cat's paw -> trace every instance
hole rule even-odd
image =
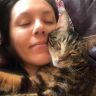
[[[43,95],[46,96],[58,96],[56,94],[53,90],[49,89],[45,91],[44,90]]]
[[[7,92],[5,93],[12,92],[17,92],[15,91],[19,90],[21,84],[22,76],[16,75],[10,73],[4,72],[0,72],[0,91]]]

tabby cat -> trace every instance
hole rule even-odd
[[[77,32],[75,32],[69,21],[69,17],[66,11],[64,11],[60,17],[56,29],[49,33],[48,44],[50,55],[51,53],[52,61],[54,63],[45,66],[41,68],[35,77],[26,77],[19,75],[12,74],[10,73],[0,72],[0,89],[1,91],[11,95],[20,93],[24,92],[22,91],[27,85],[27,92],[25,93],[37,93],[37,95],[35,96],[96,96],[96,67],[92,59],[88,57],[87,53],[87,45],[86,41],[82,38],[81,38]],[[24,95],[24,96],[28,96],[28,95]],[[31,95],[29,95],[29,96],[33,96]]]

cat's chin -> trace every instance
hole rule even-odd
[[[53,62],[53,66],[59,68],[67,68],[71,66],[71,61],[70,63],[68,62],[63,62],[65,61],[59,62],[57,61],[59,60],[54,60]]]
[[[55,60],[54,62],[53,60],[53,66],[59,68],[63,68],[65,66],[62,66],[62,65],[58,63],[59,62]]]

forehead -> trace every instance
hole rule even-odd
[[[13,6],[12,13],[13,14],[14,14],[18,16],[19,15],[25,12],[31,12],[35,13],[38,12],[39,13],[45,11],[45,13],[48,12],[54,13],[52,7],[51,6],[47,1],[43,0],[20,0]]]

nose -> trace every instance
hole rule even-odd
[[[38,19],[37,18],[34,22],[34,24],[33,28],[32,33],[36,35],[44,35],[45,33],[44,25],[43,22],[42,22]]]

